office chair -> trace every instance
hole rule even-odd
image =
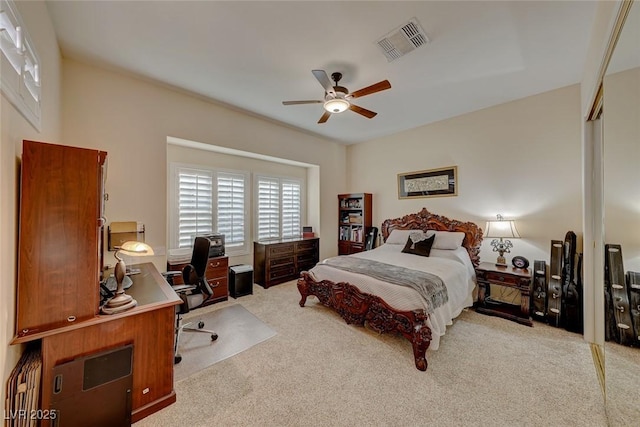
[[[184,266],[181,272],[167,272],[165,276],[174,290],[182,300],[182,303],[176,307],[176,319],[174,353],[174,364],[180,363],[182,358],[178,351],[178,343],[182,332],[192,332],[207,333],[211,335],[211,340],[215,341],[218,337],[217,333],[211,330],[203,329],[205,325],[202,320],[197,321],[197,327],[192,326],[195,322],[182,323],[183,315],[187,313],[193,308],[199,307],[203,303],[204,299],[212,294],[212,290],[206,279],[205,274],[209,256],[210,240],[204,237],[195,237],[194,246],[190,264]],[[172,277],[179,274],[182,275],[184,285],[173,285],[172,281]]]

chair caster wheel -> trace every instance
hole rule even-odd
[[[178,355],[174,356],[174,364],[179,364],[181,361],[182,360],[182,356],[181,355]]]
[[[217,340],[218,336],[217,334],[212,334],[211,336],[211,340],[213,341]]]
[[[198,324],[198,328],[200,329],[204,328],[205,325],[203,321],[199,321]]]

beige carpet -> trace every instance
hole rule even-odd
[[[253,295],[237,300],[246,308],[278,333],[273,337],[175,384],[178,402],[136,423],[136,427],[157,426],[363,426],[418,425],[441,426],[607,426],[607,421],[602,396],[588,346],[579,335],[537,323],[532,328],[502,319],[479,314],[471,310],[463,312],[443,337],[439,351],[427,351],[429,367],[425,373],[415,369],[410,343],[400,336],[380,335],[367,329],[346,324],[337,314],[310,298],[304,308],[298,306],[299,295],[294,281],[265,289],[255,286]],[[237,302],[231,301],[204,309],[213,311]]]
[[[196,332],[183,332],[180,337],[179,346],[179,353],[182,357],[182,361],[174,367],[174,380],[179,381],[205,368],[248,349],[261,342],[274,336],[276,332],[263,322],[239,304],[227,306],[215,311],[200,312],[200,309],[189,312],[190,317],[185,317],[185,323],[191,320],[196,323],[201,319],[205,324],[204,329],[212,330],[217,333],[219,337],[216,341],[211,341],[211,334]]]

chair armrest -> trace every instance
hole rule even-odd
[[[173,285],[172,288],[176,293],[184,293],[195,290],[198,287],[191,285],[186,285],[182,284],[184,285]]]
[[[174,277],[180,276],[182,274],[181,271],[169,271],[165,272],[160,273],[166,281],[172,286],[174,285]]]
[[[183,272],[175,270],[177,271],[170,271],[162,272],[161,275],[165,277],[165,278],[179,276],[183,274],[181,273]]]

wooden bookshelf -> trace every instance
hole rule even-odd
[[[351,194],[342,194],[338,195],[339,202],[338,223],[338,251],[339,255],[346,255],[363,251],[366,237],[372,226],[372,194],[368,193],[353,193]]]

